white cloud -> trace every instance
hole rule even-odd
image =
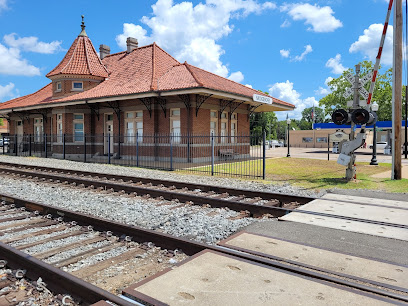
[[[309,52],[310,54],[313,50],[311,45],[307,45],[306,47],[305,45],[305,51],[300,55],[295,56],[293,60],[294,61],[302,61]]]
[[[280,53],[282,57],[287,58],[288,58],[290,54],[290,50],[287,50],[283,49],[279,51],[281,52]]]
[[[0,12],[7,9],[8,8],[7,4],[7,0],[0,0]]]
[[[331,93],[331,91],[329,87],[328,88],[328,83],[334,79],[331,77],[327,77],[325,81],[325,87],[319,86],[319,89],[317,90],[315,90],[315,94],[318,95],[325,96]]]
[[[286,114],[288,114],[290,119],[301,119],[302,115],[301,114],[303,110],[307,107],[313,106],[313,103],[317,104],[317,100],[313,97],[309,97],[305,99],[301,99],[301,94],[297,92],[294,88],[293,83],[288,80],[286,82],[276,83],[272,85],[269,89],[270,95],[286,102],[292,103],[296,107],[294,111],[286,112],[276,112],[278,120],[282,120],[286,119]]]
[[[312,5],[308,3],[297,3],[295,4],[285,4],[280,7],[280,10],[287,13],[293,20],[297,21],[301,20],[305,20],[305,24],[312,26],[307,29],[315,32],[332,32],[338,28],[342,26],[342,22],[333,16],[334,12],[331,7],[327,6],[321,7],[317,5]]]
[[[15,48],[8,48],[1,44],[0,45],[0,74],[12,75],[33,76],[40,75],[40,70],[36,66],[30,65],[26,59],[22,59],[19,50]]]
[[[240,83],[244,80],[244,76],[242,72],[240,71],[235,72],[231,73],[231,75],[227,78],[229,79],[236,82]]]
[[[0,85],[0,101],[2,101],[2,99],[7,97],[11,98],[15,96],[16,95],[14,91],[13,91],[15,86],[14,84],[10,82],[9,84],[4,86]]]
[[[245,86],[249,88],[253,88],[253,86],[249,84],[245,84]]]
[[[226,65],[222,63],[221,57],[225,52],[217,42],[221,38],[229,35],[233,30],[234,25],[230,23],[233,18],[243,18],[251,14],[260,14],[267,10],[276,8],[276,5],[271,2],[259,3],[255,0],[225,0],[221,1],[215,0],[208,0],[204,3],[201,2],[194,6],[192,2],[183,2],[174,4],[172,0],[159,0],[152,6],[153,12],[152,16],[144,16],[140,21],[150,29],[150,33],[142,26],[130,23],[125,23],[123,27],[123,34],[117,35],[116,40],[118,44],[122,49],[126,49],[126,37],[131,36],[137,38],[141,46],[155,41],[162,47],[173,55],[182,62],[186,60],[195,65],[224,77],[228,77],[228,69]]]
[[[336,74],[340,74],[344,72],[343,71],[347,70],[349,68],[344,67],[341,63],[341,56],[342,55],[338,54],[333,58],[331,58],[327,61],[325,66],[332,69],[332,73]]]
[[[16,39],[17,33],[11,33],[3,37],[4,41],[9,47],[19,49],[19,50],[33,52],[47,54],[51,54],[62,50],[61,45],[62,41],[52,41],[51,43],[47,43],[39,41],[37,37],[32,36],[28,37],[17,37]]]
[[[350,53],[360,52],[369,60],[375,61],[378,51],[381,37],[382,37],[383,28],[383,24],[371,24],[368,29],[365,29],[363,35],[359,36],[358,40],[351,45],[349,49]],[[392,65],[392,61],[393,53],[392,55],[393,33],[393,26],[389,25],[388,27],[383,49],[381,60],[381,63],[388,65]]]

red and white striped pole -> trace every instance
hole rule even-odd
[[[387,13],[382,35],[378,52],[376,59],[376,63],[375,64],[370,87],[369,91],[369,95],[367,100],[367,104],[368,106],[371,102],[372,96],[374,89],[376,81],[376,79],[379,67],[385,39],[392,7],[393,1],[394,0],[390,0]]]

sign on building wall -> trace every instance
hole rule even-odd
[[[345,133],[342,131],[336,131],[335,133],[331,134],[330,135],[330,142],[341,142],[343,140],[349,140],[349,135]]]
[[[256,94],[254,94],[253,97],[253,101],[269,104],[272,104],[273,102],[272,98]]]

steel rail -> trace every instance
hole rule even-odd
[[[177,199],[182,202],[192,202],[196,205],[201,205],[208,204],[214,207],[222,208],[226,207],[236,211],[249,211],[251,216],[257,217],[266,214],[270,214],[276,217],[281,217],[292,212],[307,214],[316,216],[327,217],[346,220],[392,227],[408,229],[408,225],[391,223],[387,222],[339,215],[320,212],[310,211],[299,209],[293,209],[271,206],[251,204],[242,202],[237,202],[233,200],[227,200],[185,193],[175,192],[153,188],[136,186],[114,182],[102,182],[89,179],[74,177],[70,177],[59,174],[38,172],[29,172],[28,170],[10,169],[6,168],[5,171],[22,175],[29,175],[34,177],[64,181],[71,183],[82,184],[87,187],[91,186],[112,189],[117,192],[124,191],[129,193],[148,194],[153,197],[162,197],[167,200]],[[336,200],[326,199],[329,201],[338,201]]]
[[[19,207],[24,207],[30,211],[38,211],[43,214],[49,214],[61,217],[68,221],[75,221],[79,224],[87,225],[91,225],[97,230],[104,231],[108,230],[119,236],[124,235],[130,236],[134,241],[143,243],[148,241],[153,243],[158,246],[172,250],[181,249],[186,255],[193,255],[203,250],[207,249],[238,257],[258,263],[292,272],[312,279],[316,279],[357,289],[362,291],[376,294],[396,300],[408,303],[408,296],[401,295],[396,293],[334,277],[316,271],[312,271],[299,267],[271,260],[232,249],[218,246],[209,245],[192,241],[186,239],[174,237],[170,235],[130,225],[120,223],[84,214],[62,209],[4,194],[0,194],[1,200]],[[365,281],[370,284],[370,279]]]
[[[300,204],[305,204],[315,199],[312,197],[291,195],[291,194],[256,191],[242,189],[230,188],[201,184],[180,182],[176,181],[164,180],[141,177],[130,176],[109,174],[86,171],[74,170],[70,170],[59,168],[39,166],[0,162],[0,166],[19,167],[31,168],[50,171],[56,171],[63,172],[68,174],[77,175],[106,177],[108,179],[125,180],[123,181],[130,180],[137,182],[141,182],[145,184],[150,183],[155,185],[174,186],[178,188],[182,188],[186,187],[191,190],[199,189],[205,192],[212,191],[218,193],[227,193],[236,196],[244,195],[248,197],[260,197],[266,200],[271,200],[276,199],[283,205],[292,202],[297,202]]]
[[[96,303],[102,300],[107,300],[116,304],[126,306],[134,305],[115,295],[82,280],[60,269],[54,267],[48,264],[14,248],[4,243],[0,242],[0,258],[7,261],[7,266],[13,269],[25,269],[27,277],[33,280],[35,280],[41,277],[48,287],[55,293],[70,294],[73,298],[78,300],[86,305]]]

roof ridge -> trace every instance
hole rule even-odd
[[[153,42],[154,45],[166,54],[176,61],[177,63],[181,64],[183,63],[181,63],[175,58],[166,51],[163,49],[157,44],[155,43],[157,42]]]
[[[98,55],[96,50],[93,45],[91,41],[90,41],[91,42],[90,44],[94,51],[97,56],[97,58],[99,61],[99,62],[108,74],[109,76],[109,70],[107,69]],[[90,40],[89,36],[88,39]]]
[[[86,61],[88,68],[89,71],[92,76],[93,74],[90,63],[89,62],[89,55],[87,49],[87,45],[86,47],[87,42],[85,38],[84,39],[84,49],[85,53]]]
[[[79,36],[73,41],[75,42],[78,38],[78,40],[77,44],[76,44],[71,56],[67,63],[64,67],[64,68],[61,69],[61,73],[65,70],[70,63],[71,62],[79,43]],[[57,65],[56,67],[58,67]]]
[[[186,62],[188,61],[186,61],[182,64],[185,65],[187,69],[190,73],[194,79],[200,86],[204,87],[204,84],[198,80],[198,79],[195,75],[191,70],[189,66],[191,65]]]

